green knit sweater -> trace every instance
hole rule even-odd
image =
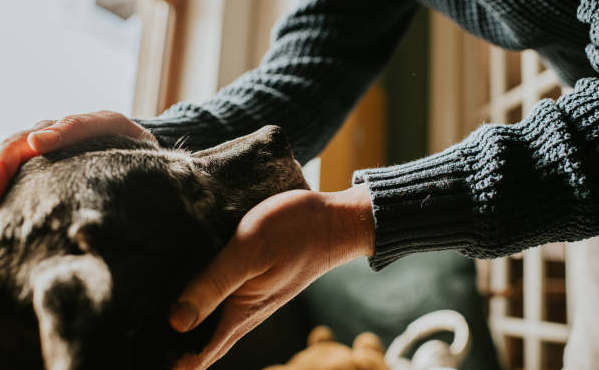
[[[299,161],[304,163],[318,154],[334,134],[357,100],[385,65],[420,4],[434,8],[448,15],[465,29],[498,45],[513,49],[533,48],[553,67],[564,82],[575,86],[575,90],[556,101],[540,101],[526,119],[515,125],[483,125],[466,139],[441,153],[402,165],[357,171],[353,183],[366,183],[371,195],[376,231],[376,253],[369,261],[376,271],[402,256],[421,251],[455,249],[468,256],[488,258],[506,255],[547,242],[580,240],[599,234],[599,81],[596,77],[599,66],[599,0],[538,0],[306,0],[300,2],[295,10],[277,25],[270,48],[258,68],[245,74],[210,99],[200,103],[177,103],[158,118],[138,121],[152,132],[163,145],[170,146],[185,136],[184,146],[191,150],[199,150],[255,130],[264,125],[275,124],[284,128]]]

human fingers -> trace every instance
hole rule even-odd
[[[188,355],[181,359],[178,364],[175,370],[184,369],[203,370],[207,369],[220,359],[244,336],[261,323],[273,313],[278,306],[271,303],[262,304],[258,303],[241,302],[234,299],[229,299],[223,304],[218,326],[213,336],[208,344],[199,355]]]
[[[108,134],[120,134],[138,138],[143,138],[155,141],[157,140],[146,129],[130,120],[123,115],[115,112],[107,111],[99,111],[97,112],[67,116],[47,127],[29,134],[27,139],[30,147],[40,153],[44,153],[69,146],[87,139]]]
[[[244,282],[253,277],[243,259],[239,258],[237,245],[240,243],[234,237],[221,251],[209,265],[207,269],[198,275],[187,287],[181,295],[178,302],[173,307],[170,314],[170,322],[172,327],[179,332],[186,332],[195,328],[215,310],[218,305],[224,301],[227,297],[241,286]]]
[[[32,132],[36,131],[41,130],[50,126],[56,123],[58,121],[56,120],[44,120],[37,122],[30,130],[26,130],[26,132]]]
[[[37,123],[32,129],[19,132],[4,140],[0,145],[0,196],[3,194],[11,179],[15,174],[21,164],[27,160],[35,156],[41,154],[30,147],[27,142],[27,137],[30,132],[51,126],[56,121],[46,120]]]

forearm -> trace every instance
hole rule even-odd
[[[150,130],[165,145],[172,145],[180,138],[187,135],[183,146],[192,150],[199,150],[256,130],[264,125],[273,124],[283,128],[299,161],[303,164],[319,153],[336,131],[361,95],[387,62],[417,7],[413,0],[400,2],[387,0],[368,2],[360,0],[311,0],[301,2],[299,7],[282,22],[274,33],[272,45],[258,68],[245,74],[230,85],[221,90],[215,97],[201,104],[181,103],[176,105],[159,118],[137,121]]]
[[[516,125],[484,125],[462,142],[439,154],[399,166],[359,171],[354,176],[354,183],[365,183],[372,198],[376,232],[376,252],[370,263],[374,269],[379,269],[407,254],[424,251],[455,249],[471,257],[489,258],[507,255],[548,242],[581,240],[599,234],[599,181],[595,169],[599,159],[599,99],[595,92],[599,90],[599,79],[580,80],[574,92],[563,97],[557,103],[547,100],[540,102],[527,119]]]
[[[554,241],[573,241],[599,235],[599,176],[595,170],[599,157],[599,79],[582,79],[577,83],[574,91],[562,97],[555,103],[549,100],[541,101],[524,121],[516,125],[484,125],[462,142],[439,154],[403,165],[379,169],[357,171],[354,175],[354,183],[365,183],[371,194],[375,224],[375,253],[370,262],[374,269],[379,270],[402,256],[421,251],[455,249],[469,256],[487,258],[502,256],[521,251],[527,248]],[[586,50],[592,66],[599,71],[599,33],[593,30],[599,29],[597,0],[582,0],[578,12],[579,21],[591,24],[590,44]]]

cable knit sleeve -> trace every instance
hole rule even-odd
[[[468,256],[482,258],[492,258],[506,255],[549,242],[578,240],[599,235],[599,81],[596,77],[577,81],[574,91],[561,97],[557,102],[546,100],[540,101],[526,119],[515,125],[483,125],[463,141],[438,154],[409,163],[392,167],[357,171],[354,175],[354,183],[365,183],[370,190],[376,227],[376,242],[375,255],[369,260],[373,269],[379,270],[402,256],[421,251],[454,249]],[[591,23],[591,43],[586,52],[596,69],[599,64],[599,8],[597,0],[583,0],[578,10],[579,20]]]
[[[203,149],[253,131],[265,125],[272,124],[281,126],[287,134],[297,159],[303,164],[318,154],[334,134],[358,99],[389,59],[400,37],[407,28],[414,13],[418,7],[414,1],[378,0],[305,0],[300,2],[296,10],[283,20],[275,29],[271,46],[258,68],[246,73],[209,100],[198,104],[178,103],[157,118],[137,121],[152,132],[164,146],[171,146],[184,136],[184,146],[192,150]]]

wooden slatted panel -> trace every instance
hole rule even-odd
[[[564,264],[563,244],[553,244],[543,247],[530,249],[516,256],[491,261],[489,266],[480,270],[490,273],[490,323],[494,338],[506,369],[516,369],[523,365],[525,370],[542,370],[561,368],[561,356],[554,356],[556,349],[562,349],[568,338],[570,331],[568,324],[546,321],[548,306],[547,296],[554,297],[561,294],[562,300],[551,299],[552,304],[565,305],[565,279],[547,278],[545,268],[548,260]],[[490,99],[488,105],[479,108],[479,115],[488,116],[493,123],[517,123],[530,112],[538,101],[543,98],[557,98],[562,92],[555,73],[542,67],[537,55],[532,50],[520,53],[508,52],[492,46],[489,53],[490,73],[489,83]],[[510,317],[508,310],[510,300],[514,300],[518,290],[522,292],[523,308],[522,317]],[[513,275],[515,271],[510,270],[510,259],[522,259],[522,277],[519,286],[513,286]]]
[[[437,14],[432,18],[431,107],[431,124],[430,152],[437,152],[456,142],[484,123],[517,123],[526,116],[540,99],[547,98],[555,99],[566,91],[559,86],[557,75],[545,67],[534,52],[528,51],[520,53],[502,50],[464,33],[456,27],[452,28],[445,17]],[[561,353],[570,333],[571,311],[566,304],[565,247],[564,243],[555,243],[526,251],[510,257],[486,261],[477,261],[479,289],[489,302],[489,322],[492,334],[505,369],[549,370],[562,368]],[[451,91],[453,95],[464,96],[464,102],[454,98],[449,102],[445,101],[447,91]],[[453,79],[435,79],[439,76],[452,75]],[[448,109],[449,104],[459,105]],[[437,58],[444,63],[436,63]]]

